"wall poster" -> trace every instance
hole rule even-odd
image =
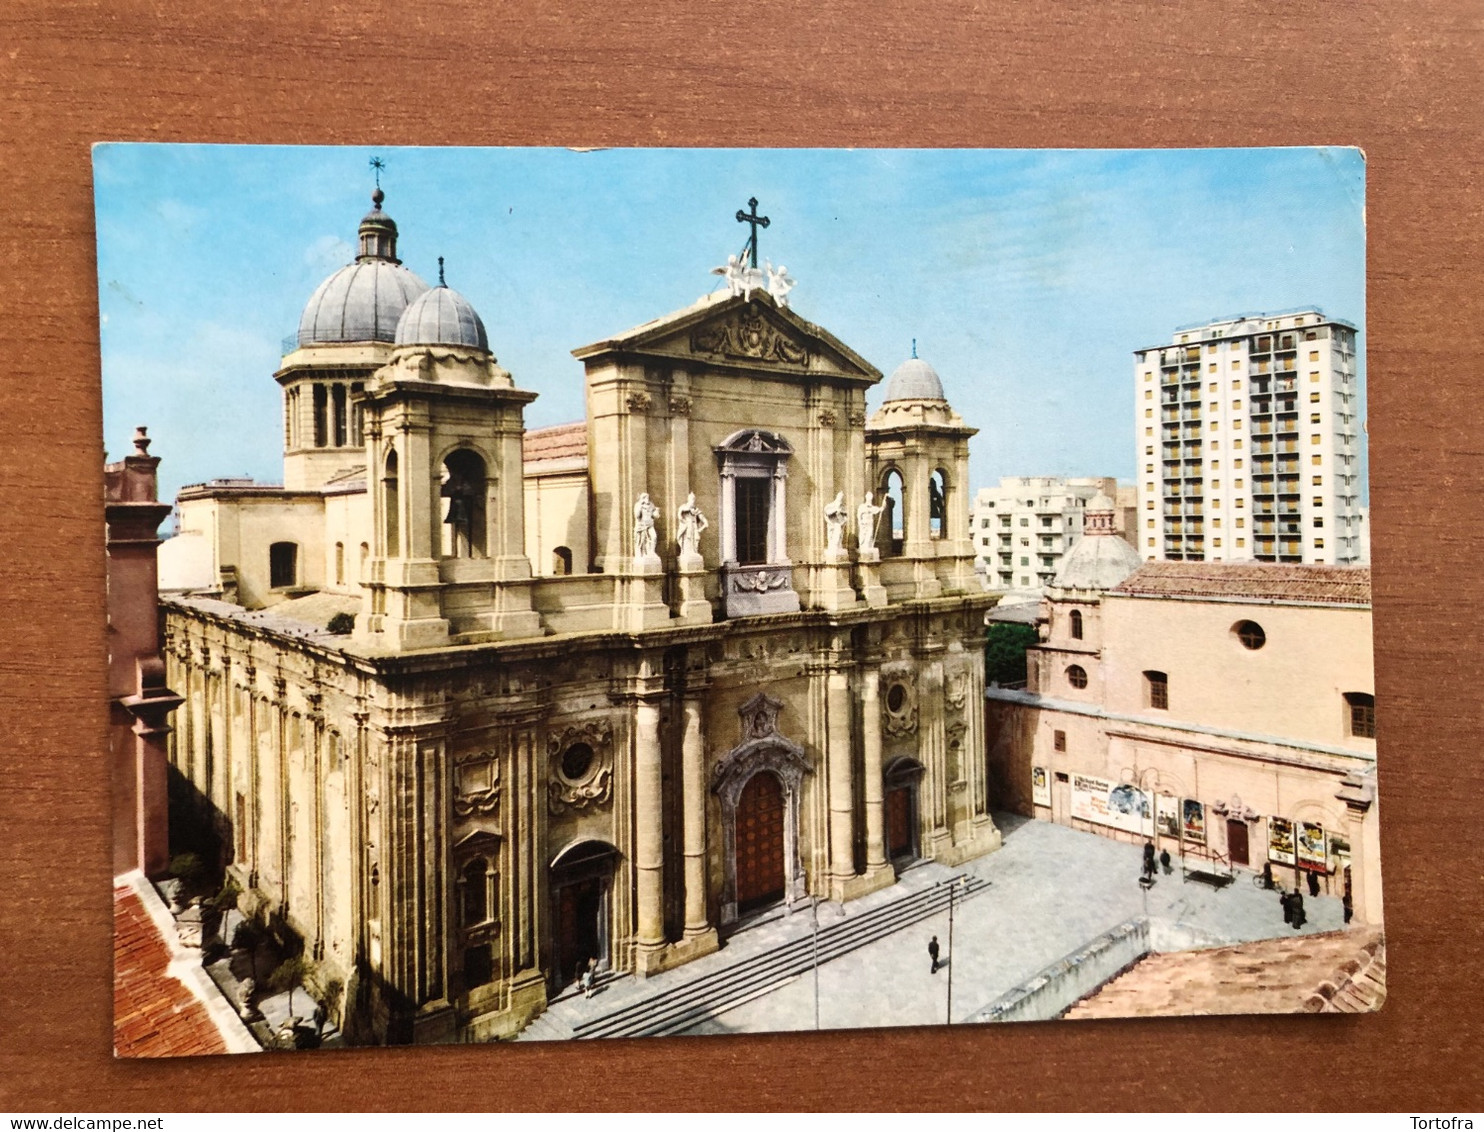
[[[1051,806],[1051,798],[1049,773],[1046,767],[1032,766],[1032,784],[1033,804],[1043,806]]]
[[[1297,866],[1310,871],[1328,872],[1324,830],[1319,824],[1299,822],[1296,846]]]
[[[1074,774],[1072,778],[1072,817],[1137,834],[1149,834],[1150,803],[1146,794],[1130,784],[1118,784],[1088,775]]]
[[[1296,862],[1292,823],[1287,819],[1271,816],[1268,820],[1269,844],[1268,856],[1270,861],[1293,866]]]
[[[1183,799],[1183,820],[1184,840],[1198,844],[1206,844],[1204,813],[1205,806],[1195,799]]]
[[[1157,823],[1161,834],[1173,838],[1180,838],[1180,825],[1178,799],[1172,795],[1158,794],[1156,798]]]

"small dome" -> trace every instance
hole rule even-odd
[[[1110,532],[1096,531],[1083,536],[1064,558],[1052,585],[1057,588],[1102,591],[1112,590],[1143,564],[1138,552],[1122,538]]]
[[[945,400],[941,381],[935,370],[925,361],[914,356],[903,363],[893,372],[888,380],[884,397],[884,401],[909,400]]]
[[[428,285],[413,272],[399,264],[383,259],[366,259],[339,269],[318,287],[305,306],[299,325],[298,344],[376,341],[392,342],[400,318],[410,302],[428,290]]]
[[[419,296],[406,307],[396,327],[395,341],[398,346],[423,345],[462,346],[488,351],[488,341],[485,326],[472,305],[457,291],[440,284]]]
[[[1104,492],[1100,491],[1089,500],[1085,507],[1086,513],[1101,512],[1114,512],[1116,505]]]

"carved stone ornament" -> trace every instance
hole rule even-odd
[[[651,398],[648,393],[641,391],[628,393],[626,401],[627,408],[632,412],[645,412],[650,408]]]
[[[763,593],[783,588],[788,584],[788,576],[785,572],[763,570],[745,572],[737,571],[730,573],[733,592],[744,593],[752,592]]]
[[[501,790],[498,758],[493,752],[484,751],[455,757],[455,776],[456,786],[453,808],[459,818],[484,817],[494,814],[499,806]]]
[[[826,409],[819,412],[818,419],[820,425],[826,427],[833,427],[837,422],[837,416],[834,410],[830,409]]]
[[[682,395],[671,395],[669,399],[669,412],[675,416],[690,416],[693,402],[690,397]]]
[[[883,668],[882,675],[883,693],[881,697],[884,731],[890,736],[902,736],[915,733],[918,725],[917,695],[915,681],[909,668]]]
[[[852,427],[863,427],[866,423],[866,413],[862,410],[854,410],[849,415],[849,422]]]
[[[787,337],[760,315],[749,312],[740,312],[725,323],[696,330],[691,339],[692,352],[729,357],[781,362],[792,365],[807,365],[809,360],[808,348]]]
[[[568,809],[579,811],[607,804],[611,800],[613,747],[612,729],[608,720],[600,719],[572,725],[548,737],[548,810],[554,816]],[[587,765],[577,768],[569,766],[568,752],[580,744],[586,746],[592,753]]]

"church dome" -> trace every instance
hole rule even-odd
[[[1055,588],[1102,591],[1112,590],[1142,565],[1138,552],[1114,530],[1114,502],[1101,492],[1088,503],[1084,516],[1084,535],[1066,555],[1052,584]]]
[[[907,400],[945,400],[940,378],[932,366],[915,355],[900,365],[889,377],[884,396],[884,401]]]
[[[297,345],[375,341],[392,342],[398,322],[411,301],[428,290],[426,282],[401,264],[396,255],[397,227],[394,220],[380,208],[385,195],[378,187],[372,196],[373,209],[362,218],[359,228],[359,253],[355,262],[336,271],[317,288],[303,310],[297,336]]]
[[[318,287],[306,305],[300,320],[298,342],[300,346],[322,343],[375,341],[392,342],[400,318],[413,300],[428,290],[428,285],[417,275],[402,265],[381,258],[349,264],[335,272]]]
[[[407,306],[396,327],[395,341],[398,346],[421,345],[460,346],[489,351],[486,328],[470,302],[458,292],[446,286],[440,279],[439,285],[426,291]]]

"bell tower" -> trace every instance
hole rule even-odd
[[[893,600],[928,598],[977,588],[973,567],[974,557],[968,503],[968,441],[978,430],[967,426],[946,400],[937,371],[917,356],[915,340],[912,355],[889,377],[883,404],[866,423],[866,444],[871,478],[884,509],[877,524],[877,546],[882,559],[881,578]]]
[[[367,595],[355,631],[359,643],[394,651],[538,635],[544,631],[531,602],[532,570],[525,554],[522,458],[523,410],[537,395],[517,388],[489,350],[484,325],[468,301],[443,283],[440,258],[440,283],[409,304],[398,325],[391,358],[368,379],[363,395],[368,489],[373,513],[374,543],[363,584]]]

